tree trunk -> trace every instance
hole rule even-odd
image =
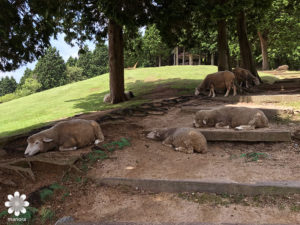
[[[159,62],[159,67],[161,67],[161,56],[160,54],[158,58]]]
[[[189,54],[189,65],[193,65],[193,55],[191,54]]]
[[[211,56],[211,65],[214,65],[214,53],[212,51]]]
[[[183,48],[183,52],[182,65],[185,65],[185,48]]]
[[[218,23],[218,71],[231,70],[231,69],[229,65],[230,64],[229,61],[230,61],[229,56],[229,50],[227,38],[226,23],[226,21],[224,20],[219,20]]]
[[[173,65],[176,65],[176,53],[174,52],[176,52],[174,48],[173,62]]]
[[[262,70],[269,70],[268,56],[267,47],[267,39],[266,35],[264,35],[259,31],[258,30],[258,34],[260,41],[261,48],[262,54]]]
[[[250,71],[253,75],[258,77],[260,79],[257,72],[252,55],[250,44],[248,39],[247,34],[246,23],[245,12],[242,10],[239,14],[237,20],[237,27],[239,42],[241,58],[241,67],[246,69]]]
[[[175,50],[176,54],[176,64],[178,67],[179,63],[179,59],[178,54],[179,56],[179,49],[177,45],[176,47],[176,52]]]
[[[109,61],[110,83],[110,89],[111,103],[115,104],[121,102],[126,101],[126,98],[124,92],[124,67],[123,44],[123,34],[122,27],[115,22],[115,21],[111,19],[110,18],[108,27],[109,41]]]

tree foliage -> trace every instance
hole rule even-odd
[[[85,79],[86,78],[83,74],[83,68],[82,68],[75,66],[67,66],[66,74],[67,78],[67,83],[70,83],[80,81]]]
[[[34,0],[10,1],[4,0],[0,2],[0,71],[10,71],[16,69],[25,62],[32,62],[38,57],[44,54],[45,50],[50,44],[49,40],[51,35],[56,34],[58,30],[57,29],[58,20],[53,16],[58,14],[59,9],[57,6],[56,2],[50,1],[43,1],[43,6],[41,7],[40,1]]]
[[[33,73],[32,75],[32,70],[28,68],[26,68],[23,74],[23,76],[22,76],[18,85],[19,87],[23,85],[24,84],[26,79],[30,77],[32,77]]]
[[[7,94],[12,93],[16,90],[17,86],[17,84],[16,80],[12,77],[4,76],[6,77],[2,77],[0,81],[0,96],[6,95]]]
[[[63,60],[56,48],[51,47],[46,51],[46,55],[39,59],[36,66],[34,70],[34,72],[37,76],[37,80],[41,83],[42,87],[42,90],[44,90],[63,85],[67,82],[66,70],[66,66]]]

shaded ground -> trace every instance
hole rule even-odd
[[[259,204],[253,200],[244,200],[249,203],[231,202],[227,204],[216,204],[216,199],[208,196],[209,200],[199,203],[175,194],[155,194],[132,190],[126,187],[115,188],[103,187],[97,187],[93,179],[103,177],[157,178],[188,179],[241,182],[300,180],[299,140],[288,143],[240,143],[210,142],[208,146],[210,151],[206,154],[184,154],[164,146],[159,142],[147,140],[144,136],[145,131],[158,127],[192,126],[193,113],[182,113],[180,107],[184,105],[200,105],[204,107],[210,107],[229,103],[221,100],[201,99],[196,98],[167,108],[167,114],[157,115],[122,117],[118,120],[101,122],[107,144],[124,137],[130,141],[131,146],[112,153],[106,152],[108,159],[103,160],[92,155],[86,157],[82,155],[91,152],[91,148],[67,153],[69,156],[77,154],[82,156],[84,160],[75,165],[84,172],[79,172],[68,167],[58,166],[42,163],[33,163],[32,168],[36,178],[35,183],[28,177],[23,177],[13,172],[0,170],[0,202],[5,202],[8,195],[17,190],[30,196],[30,201],[33,207],[40,208],[34,224],[54,224],[55,219],[67,215],[72,215],[81,221],[91,221],[95,220],[104,221],[165,222],[221,222],[262,223],[300,223],[300,203],[299,196],[287,196],[279,202],[265,201]],[[17,141],[8,153],[0,149],[0,158],[5,159],[22,157],[26,143],[24,138]],[[271,123],[271,127],[292,130],[300,127],[295,114],[292,118]],[[148,98],[155,99],[172,97],[178,94],[164,86],[158,86]],[[41,200],[40,191],[54,183],[59,183],[63,187],[53,191],[48,200]],[[97,119],[110,111],[78,116],[87,119]],[[242,155],[249,153],[264,153],[264,157],[253,160]],[[238,103],[244,106],[256,107],[261,105]],[[275,103],[268,103],[266,107],[275,108]],[[47,217],[45,212],[51,211],[55,214]],[[7,221],[6,216],[0,223],[4,225]],[[0,207],[0,213],[4,208],[3,203]],[[63,157],[69,157],[58,152]]]
[[[296,142],[288,143],[249,143],[224,143],[217,142],[208,144],[209,152],[206,154],[183,154],[165,146],[158,142],[146,139],[143,134],[143,130],[150,130],[154,127],[192,127],[193,115],[189,115],[181,113],[179,108],[170,109],[167,115],[163,116],[151,116],[141,119],[131,118],[125,121],[105,128],[108,133],[108,138],[119,138],[123,136],[131,138],[132,147],[128,147],[126,151],[117,151],[112,156],[117,160],[107,160],[100,164],[89,172],[89,177],[113,177],[179,179],[215,180],[238,182],[246,182],[292,180],[296,181],[300,179],[300,168],[298,159],[300,149]],[[245,158],[240,155],[252,152],[258,152],[265,153],[267,158],[254,162],[245,163]],[[272,128],[279,128],[290,129],[285,125],[280,125],[272,124]]]

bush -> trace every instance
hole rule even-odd
[[[66,74],[67,76],[67,83],[70,83],[80,81],[86,79],[86,78],[83,74],[83,68],[81,68],[74,66],[67,66]]]
[[[11,94],[7,94],[5,95],[0,97],[0,102],[2,103],[6,102],[19,98],[19,96],[15,93],[9,93]]]

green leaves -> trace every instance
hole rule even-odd
[[[47,51],[45,55],[38,62],[35,68],[34,72],[37,76],[38,81],[41,83],[43,91],[44,90],[49,89],[55,87],[60,86],[67,83],[66,68],[66,66],[62,57],[60,56],[58,51],[54,48],[50,47]]]

